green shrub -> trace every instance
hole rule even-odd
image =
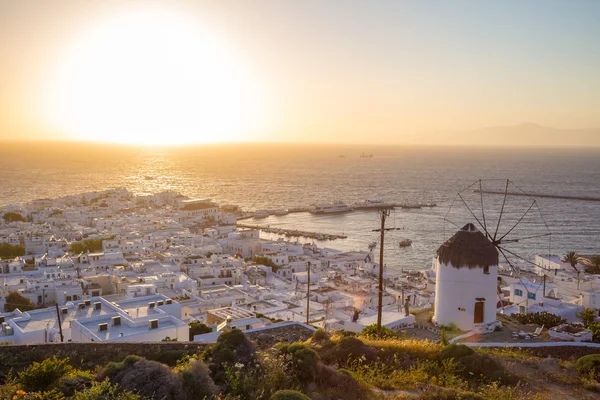
[[[292,390],[281,390],[277,392],[272,396],[271,396],[270,400],[310,400],[310,398],[300,392]]]
[[[485,400],[485,397],[475,393],[466,391],[462,391],[452,388],[448,389],[444,388],[436,388],[431,391],[422,394],[417,398],[420,400]]]
[[[373,339],[378,339],[379,337],[377,333],[377,326],[375,323],[364,328],[360,334],[361,338],[362,337]],[[386,340],[398,339],[400,334],[386,327],[382,326],[381,329],[381,339]]]
[[[159,399],[166,398],[183,398],[183,388],[178,376],[168,367],[156,361],[148,360],[131,354],[120,363],[111,362],[102,370],[97,375],[97,380],[103,380],[109,378],[124,389],[140,394],[140,395]]]
[[[600,379],[600,354],[591,354],[579,358],[576,362],[576,370],[581,374],[596,379]]]
[[[117,383],[124,389],[132,391],[144,396],[160,399],[167,398],[183,398],[183,392],[182,384],[178,377],[170,368],[156,361],[142,359],[134,364],[127,366],[115,376],[115,383]]]
[[[546,328],[549,329],[565,323],[566,323],[566,318],[544,311],[542,312],[539,312],[527,314],[512,314],[511,317],[516,320],[522,324],[533,324],[542,325]]]
[[[218,393],[218,389],[210,376],[210,372],[207,366],[200,361],[191,359],[188,364],[177,369],[177,373],[182,383],[184,392],[187,396],[188,399],[210,399]]]
[[[212,329],[203,323],[197,322],[191,322],[189,325],[190,329],[189,330],[189,341],[193,341],[195,335],[205,334],[208,333],[212,332]]]
[[[329,335],[324,329],[320,328],[314,332],[312,336],[312,340],[317,343],[323,342],[329,339]]]
[[[74,400],[141,400],[140,396],[129,391],[121,389],[118,385],[109,383],[111,382],[107,380],[102,382],[95,382],[88,388],[83,391],[75,393],[71,398]]]
[[[134,364],[143,358],[136,355],[128,355],[123,361],[119,362],[110,362],[103,368],[97,373],[96,379],[100,381],[104,380],[105,378],[109,378],[113,379],[118,373],[126,367]]]
[[[218,337],[217,342],[213,345],[208,347],[203,354],[203,359],[207,361],[213,379],[216,384],[220,386],[226,386],[227,379],[227,371],[236,364],[241,365],[244,372],[247,372],[254,367],[257,362],[256,350],[254,344],[245,336],[243,332],[237,329],[233,329],[230,331],[224,332]]]
[[[359,358],[364,358],[365,361],[373,361],[376,357],[376,350],[362,342],[360,339],[353,337],[343,337],[337,344],[335,351],[335,355],[337,360],[340,365],[344,365],[351,360]]]
[[[518,379],[507,371],[504,368],[501,364],[487,354],[474,353],[472,354],[459,357],[456,362],[459,366],[459,375],[466,380],[492,381],[503,385],[516,384]]]
[[[318,372],[318,365],[320,358],[318,354],[310,347],[304,344],[298,343],[294,343],[290,345],[283,345],[280,349],[280,354],[289,355],[290,366],[290,371],[297,382],[303,385],[314,381]]]
[[[468,356],[474,353],[474,350],[467,346],[463,344],[452,344],[443,348],[440,354],[441,360],[451,358],[457,359],[464,356]]]
[[[35,362],[25,369],[18,375],[17,382],[20,383],[25,391],[44,391],[48,390],[54,385],[63,377],[70,373],[73,369],[69,364],[69,358],[62,359],[58,359],[54,356],[41,362]]]

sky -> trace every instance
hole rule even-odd
[[[435,131],[472,130],[490,126],[533,122],[560,129],[600,127],[600,2],[591,0],[468,1],[316,0],[162,1],[0,0],[0,139],[107,141],[143,144],[176,144],[214,142],[298,142],[397,143]],[[444,145],[444,136],[436,135],[435,140]]]

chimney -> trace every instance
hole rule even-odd
[[[148,304],[148,308],[149,308],[151,309],[155,307],[156,303],[154,302],[149,302]]]

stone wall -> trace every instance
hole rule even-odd
[[[128,355],[134,354],[149,359],[158,361],[169,365],[173,365],[184,356],[201,352],[206,348],[206,344],[190,342],[157,342],[145,343],[117,342],[103,343],[99,342],[83,343],[67,342],[69,343],[55,343],[28,345],[0,345],[0,382],[4,381],[5,376],[12,370],[17,372],[23,369],[33,362],[56,356],[58,358],[69,358],[75,368],[92,369],[98,365],[102,366],[111,361],[121,361]],[[278,342],[286,342],[303,341],[312,336],[313,330],[301,324],[285,324],[285,326],[266,327],[247,334],[249,338],[255,342],[259,348],[267,348]]]

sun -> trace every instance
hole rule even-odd
[[[114,15],[87,28],[70,47],[57,68],[51,89],[47,91],[45,109],[53,125],[78,140],[154,145],[221,142],[247,140],[249,132],[258,129],[264,99],[256,78],[230,48],[214,34],[184,14],[170,10],[158,9],[136,9]]]

